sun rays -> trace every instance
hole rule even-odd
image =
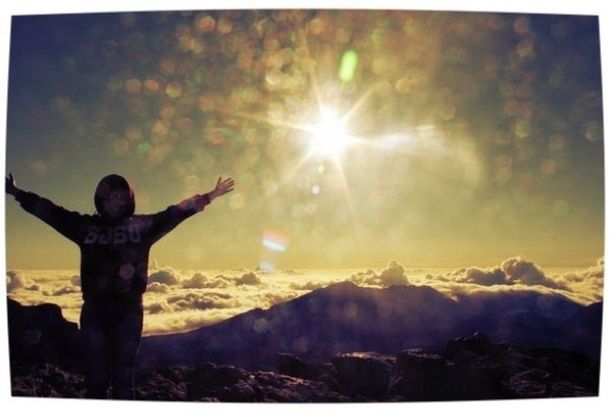
[[[338,160],[351,141],[345,129],[344,122],[340,120],[334,111],[326,107],[321,107],[320,112],[320,120],[316,125],[310,128],[311,139],[310,144],[310,155],[322,156]]]

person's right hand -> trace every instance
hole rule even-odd
[[[9,173],[9,177],[5,177],[5,192],[8,194],[15,196],[19,191],[15,183],[14,177],[13,177],[12,173]]]

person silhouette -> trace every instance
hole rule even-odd
[[[215,199],[234,190],[234,180],[218,178],[215,188],[208,193],[195,195],[158,213],[146,215],[135,214],[135,201],[133,189],[124,177],[114,174],[108,175],[101,179],[96,188],[94,198],[96,213],[89,215],[67,210],[34,193],[25,191],[17,187],[13,174],[5,178],[5,191],[16,199],[24,210],[39,218],[79,246],[81,255],[80,274],[83,303],[80,318],[80,327],[85,359],[84,366],[87,398],[107,398],[107,392],[110,384],[112,399],[135,399],[134,370],[143,327],[143,313],[142,296],[146,289],[149,253],[151,246],[187,218],[201,211]]]

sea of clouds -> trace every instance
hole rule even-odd
[[[560,294],[582,304],[588,304],[602,300],[604,265],[603,259],[599,259],[594,265],[585,269],[559,269],[545,270],[520,256],[504,260],[496,267],[463,267],[453,270],[441,269],[407,268],[393,260],[385,268],[357,270],[307,270],[267,271],[242,269],[218,271],[181,270],[170,267],[152,266],[149,271],[149,282],[144,298],[145,319],[144,334],[149,335],[181,332],[212,324],[255,308],[267,308],[337,282],[350,281],[363,287],[387,287],[393,285],[423,285],[430,286],[453,298],[459,295],[477,292],[506,292],[512,290],[533,290],[546,294]],[[76,271],[9,270],[6,276],[8,296],[26,305],[52,303],[60,306],[64,315],[69,321],[78,322],[82,302],[79,275]]]

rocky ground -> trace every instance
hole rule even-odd
[[[582,355],[556,349],[526,349],[505,343],[494,344],[482,333],[449,341],[442,354],[427,353],[418,348],[405,350],[394,356],[385,356],[374,353],[348,353],[335,356],[330,363],[309,363],[289,354],[279,354],[278,372],[249,371],[233,366],[210,363],[202,363],[189,367],[179,366],[150,371],[140,370],[137,374],[137,400],[251,402],[312,402],[419,401],[596,396],[598,391],[598,364]],[[55,365],[42,363],[13,367],[12,378],[13,396],[80,398],[84,395],[84,382],[82,376]]]

